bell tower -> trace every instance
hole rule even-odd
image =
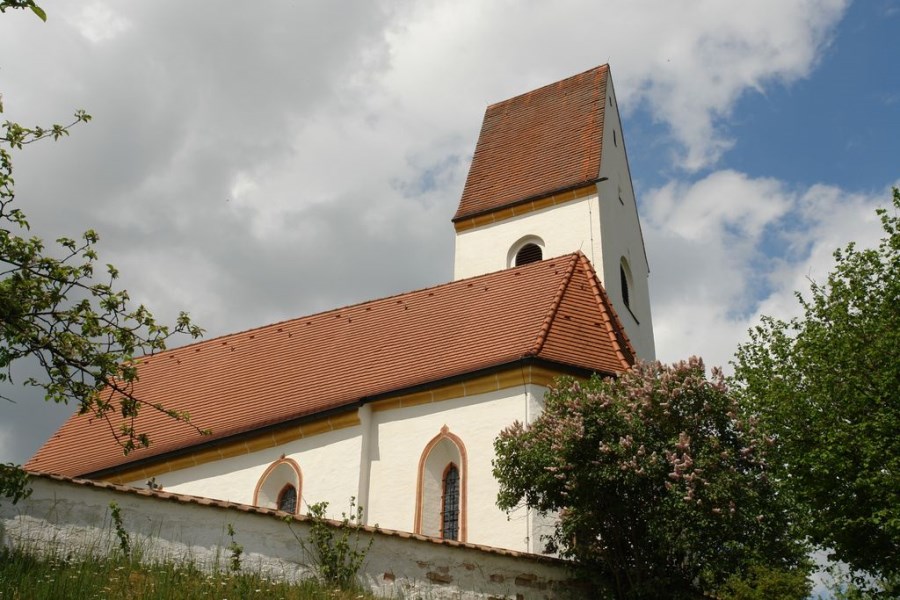
[[[456,233],[454,278],[460,279],[580,251],[590,259],[640,359],[655,360],[655,352],[648,287],[649,271],[610,69],[607,64],[488,107],[460,203],[453,220]]]

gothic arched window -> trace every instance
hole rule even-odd
[[[459,527],[459,494],[460,490],[459,486],[460,480],[459,471],[455,464],[450,463],[445,470],[443,478],[442,487],[441,530],[441,537],[445,539],[458,539]]]
[[[439,538],[466,541],[467,533],[467,519],[466,515],[467,499],[467,455],[465,447],[461,439],[444,426],[439,433],[426,446],[420,458],[417,482],[417,492],[414,531],[423,535]]]
[[[293,514],[297,513],[302,486],[302,477],[299,465],[293,459],[281,457],[267,467],[258,481],[254,492],[253,501],[254,505],[264,508],[270,508],[284,511]]]

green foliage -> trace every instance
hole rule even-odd
[[[363,508],[356,505],[356,499],[351,496],[349,512],[342,513],[341,522],[333,522],[326,518],[328,502],[321,502],[309,505],[310,532],[308,540],[303,540],[291,526],[291,531],[311,560],[319,576],[323,583],[345,590],[356,589],[356,575],[364,563],[369,550],[374,542],[374,537],[369,535],[367,540],[362,539],[363,530],[362,519]],[[293,520],[287,516],[286,521],[290,527]]]
[[[238,572],[241,570],[242,562],[243,546],[237,543],[235,537],[235,531],[232,524],[228,522],[227,527],[227,533],[231,540],[227,548],[229,551],[229,567],[232,572]]]
[[[786,600],[796,599],[801,600],[808,598],[812,588],[810,582],[805,573],[797,570],[784,570],[758,565],[754,565],[749,568],[744,575],[731,575],[717,594],[718,600],[769,600],[773,599]]]
[[[90,115],[78,110],[73,121],[67,125],[28,128],[6,121],[0,141],[0,315],[0,381],[11,380],[13,363],[28,356],[40,363],[46,378],[28,379],[25,383],[43,388],[48,401],[78,403],[80,413],[89,413],[108,422],[113,435],[126,452],[149,445],[148,434],[134,430],[134,422],[142,403],[131,391],[137,376],[135,357],[165,349],[166,340],[175,333],[187,333],[195,338],[202,333],[183,312],[173,328],[159,324],[145,306],[130,307],[128,293],[113,286],[119,272],[111,265],[106,265],[106,281],[97,281],[94,277],[98,256],[95,246],[99,239],[95,231],[87,230],[78,241],[65,237],[57,240],[58,257],[47,249],[42,238],[28,235],[29,225],[24,212],[16,206],[11,153],[8,149],[22,149],[24,145],[46,138],[56,139],[69,133],[71,126],[90,121]],[[154,405],[153,409],[162,411],[174,418],[189,421],[189,415]],[[122,416],[122,424],[115,428],[109,418],[114,414]]]
[[[28,485],[28,475],[16,465],[9,463],[5,464],[0,464],[0,498],[9,498],[15,504],[20,500],[26,498],[32,493]]]
[[[120,507],[114,502],[110,502],[109,507],[114,529],[119,542],[119,546],[123,556],[130,559],[132,552],[130,537],[124,526]]]
[[[842,564],[831,564],[826,570],[830,578],[827,585],[831,597],[835,600],[886,600],[900,598],[900,575],[879,579],[874,579],[859,572],[849,572]]]
[[[358,591],[340,592],[325,587],[315,580],[293,583],[277,580],[259,571],[206,571],[192,561],[171,561],[143,564],[123,557],[117,553],[111,556],[91,556],[44,557],[21,549],[0,548],[0,598],[39,600],[94,600],[100,598],[120,599],[203,600],[215,599],[354,600],[373,597]]]
[[[24,359],[32,359],[42,368],[44,377],[27,379],[23,383],[43,388],[46,401],[77,403],[79,412],[107,422],[113,436],[126,453],[150,443],[148,433],[135,430],[135,418],[144,403],[131,392],[137,378],[136,359],[165,349],[167,340],[176,333],[186,333],[196,338],[203,332],[182,312],[173,327],[158,323],[146,306],[132,306],[127,291],[114,288],[119,273],[113,265],[105,264],[103,281],[95,277],[99,258],[96,247],[100,237],[91,229],[76,239],[64,237],[49,246],[39,237],[31,235],[27,217],[15,201],[12,153],[40,140],[66,137],[74,125],[90,122],[92,116],[79,109],[70,123],[28,127],[9,121],[3,122],[0,137],[0,381],[13,381],[13,365]],[[0,493],[19,499],[22,479],[15,469],[0,469]],[[1,0],[0,9],[28,9],[46,21],[45,12],[31,0]],[[190,424],[189,414],[154,404],[149,407]],[[209,433],[194,426],[198,433]],[[0,98],[0,114],[4,109]]]
[[[716,590],[730,575],[743,573],[755,564],[787,569],[804,568],[804,549],[791,540],[785,511],[768,477],[767,440],[754,421],[743,418],[718,369],[708,381],[700,358],[669,366],[658,363],[640,363],[617,379],[592,378],[588,383],[562,378],[546,393],[544,412],[529,427],[516,423],[502,432],[495,442],[494,476],[500,481],[499,506],[508,510],[524,503],[544,514],[559,514],[554,535],[548,539],[548,547],[577,562],[584,573],[610,581],[618,598],[693,597]]]
[[[35,0],[4,0],[0,2],[0,13],[5,13],[7,9],[29,9],[39,18],[43,21],[47,20],[46,12],[33,1]]]
[[[777,440],[774,450],[777,477],[797,502],[798,516],[814,543],[834,551],[832,557],[883,579],[900,576],[900,321],[900,191],[893,189],[893,212],[878,210],[885,234],[877,248],[859,249],[853,244],[835,252],[836,267],[824,284],[812,283],[808,296],[797,294],[804,315],[787,322],[767,317],[750,334],[752,340],[739,348],[734,372],[747,403]]]

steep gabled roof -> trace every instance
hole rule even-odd
[[[453,220],[459,220],[595,182],[599,176],[609,67],[604,65],[488,107],[460,203]]]
[[[146,403],[189,413],[195,426],[212,430],[212,437],[200,437],[194,429],[145,406],[136,420],[135,430],[150,434],[151,447],[124,456],[112,437],[109,424],[84,415],[71,417],[25,466],[30,470],[76,476],[108,469],[315,414],[353,406],[368,399],[531,358],[607,374],[621,373],[633,363],[632,348],[588,260],[579,253],[296,319],[197,343],[141,359],[134,394]]]

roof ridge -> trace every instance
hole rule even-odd
[[[206,345],[211,345],[215,342],[220,342],[224,339],[267,330],[306,319],[318,318],[336,313],[361,307],[370,304],[399,298],[429,291],[491,276],[511,269],[507,268],[433,285],[366,300],[312,313],[297,316],[241,330],[221,334],[211,338],[206,338],[156,352],[152,354],[147,354],[134,358],[136,362],[140,363],[175,352]],[[553,259],[566,258],[572,255],[564,255]],[[524,265],[513,269],[526,268],[530,265]]]
[[[629,370],[633,365],[636,353],[621,321],[600,282],[596,272],[589,260],[582,252],[577,252],[579,264],[585,267],[594,297],[598,304],[604,319],[607,323],[607,331],[616,353],[625,370]],[[623,346],[630,356],[630,361],[623,351]]]
[[[588,69],[584,71],[565,77],[562,79],[543,85],[539,87],[487,105],[487,110],[503,104],[508,103],[517,99],[537,94],[550,87],[554,86],[558,86],[573,79],[594,73],[609,72],[609,67],[608,62]]]
[[[533,347],[526,355],[529,356],[537,356],[542,349],[547,339],[551,325],[559,309],[562,299],[574,272],[575,266],[578,262],[578,256],[582,253],[579,251],[569,256],[569,264],[565,275],[560,283],[559,287],[550,308],[541,325],[537,338]]]

